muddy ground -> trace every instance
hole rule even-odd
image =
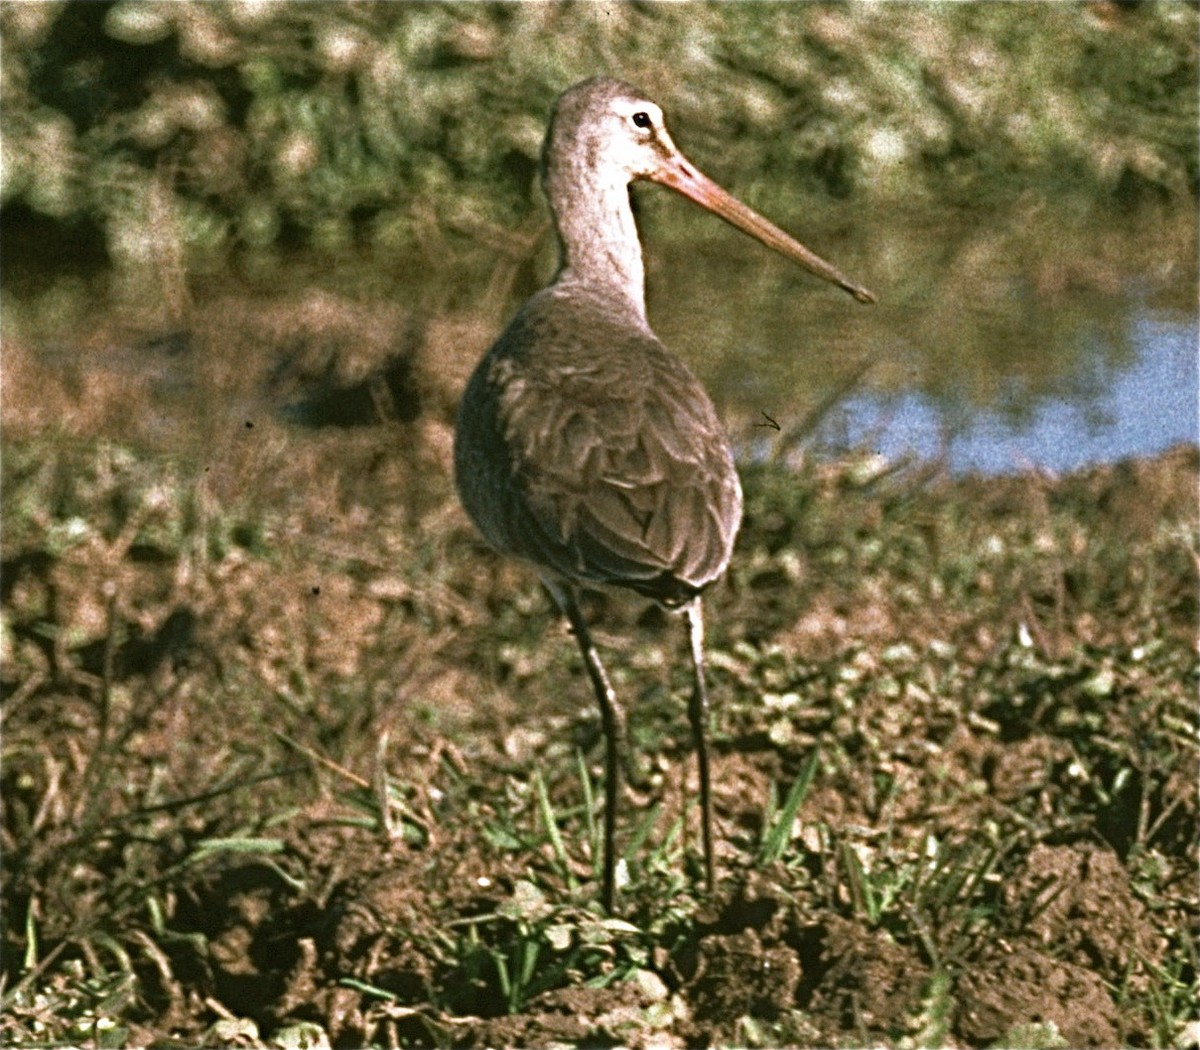
[[[532,577],[488,553],[455,504],[447,470],[454,391],[488,334],[467,324],[406,324],[404,317],[312,294],[284,303],[209,303],[176,332],[100,329],[69,353],[9,341],[4,353],[3,768],[4,1040],[7,1045],[532,1046],[1190,1046],[1196,1044],[1197,449],[1060,476],[952,479],[934,467],[889,468],[866,453],[831,462],[808,448],[744,470],[748,514],[732,572],[708,597],[720,883],[712,897],[701,891],[682,626],[637,603],[597,594],[588,605],[650,783],[626,794],[620,818],[626,879],[614,917],[599,912],[595,872],[602,752],[598,718],[575,647]]]

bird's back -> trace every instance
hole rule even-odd
[[[501,552],[530,562],[542,572],[577,583],[624,586],[669,606],[684,603],[721,575],[726,568],[741,517],[742,497],[727,438],[709,397],[684,363],[667,351],[642,322],[631,320],[619,305],[582,289],[550,286],[525,305],[474,372],[460,404],[455,446],[456,479],[462,502],[489,543]]]

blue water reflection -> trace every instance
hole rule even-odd
[[[1196,442],[1200,436],[1200,342],[1195,324],[1145,311],[1131,314],[1129,338],[1137,354],[1130,367],[1114,368],[1097,352],[1093,374],[1077,377],[1075,391],[1043,399],[1020,419],[1007,418],[992,410],[950,410],[913,391],[891,394],[868,390],[845,399],[825,420],[815,435],[817,447],[871,449],[892,461],[908,457],[924,460],[940,459],[954,472],[1011,473],[1035,467],[1061,472],[1098,462],[1111,462],[1129,456],[1154,454],[1180,442]],[[1080,389],[1089,390],[1089,397],[1079,397]]]

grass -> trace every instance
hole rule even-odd
[[[511,251],[509,231],[530,215],[544,121],[552,101],[567,85],[600,72],[620,76],[654,93],[703,157],[720,158],[726,176],[739,171],[798,208],[815,197],[894,205],[897,201],[1070,196],[1119,202],[1190,201],[1197,191],[1195,11],[1185,4],[1062,6],[1028,18],[1022,9],[988,5],[858,7],[690,4],[686,8],[541,4],[526,8],[458,2],[374,6],[278,4],[254,13],[188,4],[160,17],[129,5],[20,6],[0,27],[13,71],[4,88],[9,234],[21,237],[23,250],[60,265],[65,251],[132,263],[168,257],[173,270],[217,248],[284,249],[297,243],[333,250],[369,243],[406,257],[446,232],[479,231]]]
[[[1131,1045],[1176,1046],[1195,1015],[1194,916],[1195,452],[1053,480],[860,481],[855,463],[749,470],[747,525],[730,583],[712,596],[721,885],[713,901],[701,896],[680,664],[654,685],[670,624],[634,624],[629,607],[596,605],[604,638],[628,637],[637,648],[613,655],[653,780],[649,798],[623,814],[620,917],[604,917],[595,906],[600,754],[574,654],[530,583],[482,557],[463,521],[433,541],[396,531],[381,504],[333,520],[291,496],[300,460],[271,462],[279,483],[216,499],[195,472],[124,446],[31,438],[9,441],[5,459],[5,913],[5,1041],[13,1045],[177,1045],[202,1037],[240,1045],[303,1038],[388,1045],[456,1045],[463,1039],[648,1039],[653,1032],[737,1042],[1064,1045],[1110,1033]],[[1097,1022],[1062,1001],[1039,1020],[994,1007],[989,983],[1012,982],[1006,949],[1058,978],[1105,998]],[[308,473],[323,475],[345,450],[297,437]],[[755,958],[775,967],[776,983],[763,985]]]
[[[819,768],[820,758],[820,749],[813,749],[803,768],[789,789],[782,803],[778,803],[774,792],[769,796],[762,822],[764,832],[758,856],[759,864],[768,865],[781,860],[791,843],[794,833],[794,824],[800,807]]]
[[[260,406],[231,416],[208,410],[246,377],[220,365],[221,337],[194,381],[186,447],[157,435],[150,391],[126,388],[120,416],[67,411],[70,381],[6,347],[2,597],[4,938],[2,1037],[8,1045],[373,1045],[737,1043],[741,1045],[1184,1045],[1196,1022],[1196,565],[1195,448],[1065,476],[982,479],[877,470],[865,456],[746,467],[746,523],[729,579],[709,596],[719,885],[711,900],[703,895],[681,636],[675,621],[599,595],[588,605],[648,775],[649,789],[625,800],[619,824],[623,884],[616,918],[596,906],[601,762],[597,721],[576,652],[532,579],[485,552],[456,507],[438,450],[444,420],[311,431],[281,423]],[[224,351],[251,361],[251,345],[231,341]]]

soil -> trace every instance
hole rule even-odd
[[[1116,1046],[1187,1045],[1195,1030],[1196,449],[1059,477],[966,478],[870,471],[871,459],[748,469],[746,524],[730,579],[709,596],[720,879],[711,897],[700,889],[681,628],[672,618],[611,596],[590,597],[588,610],[631,718],[650,786],[626,793],[620,820],[630,876],[614,919],[599,912],[588,806],[599,809],[600,731],[574,646],[531,578],[485,551],[454,503],[446,470],[453,385],[487,331],[449,325],[391,337],[403,325],[319,298],[277,306],[224,302],[169,352],[159,343],[96,336],[96,355],[63,372],[21,346],[5,347],[4,754],[4,1038],[11,1044],[361,1046]],[[789,790],[812,776],[774,850],[768,844]],[[170,418],[187,407],[187,445]]]

